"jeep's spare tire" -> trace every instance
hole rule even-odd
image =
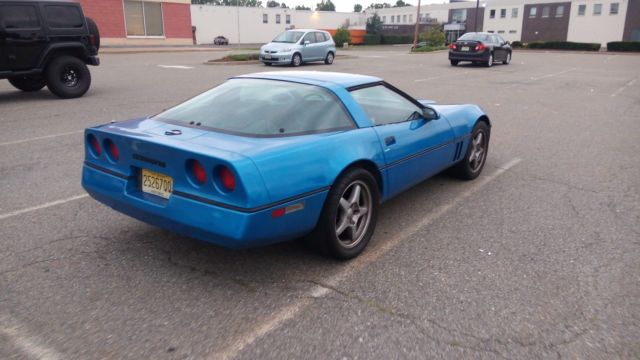
[[[90,35],[94,36],[95,40],[95,44],[96,50],[99,50],[100,46],[100,34],[97,25],[94,20],[88,17],[86,17],[87,24],[88,26],[88,30]]]

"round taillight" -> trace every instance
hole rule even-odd
[[[116,162],[119,160],[120,153],[118,148],[112,140],[108,139],[107,138],[104,142],[104,147],[106,150],[108,157],[111,161]]]
[[[205,183],[207,178],[206,171],[202,164],[196,160],[190,160],[188,166],[189,169],[191,173],[192,177],[195,181],[197,183],[200,185]]]
[[[219,166],[218,169],[218,173],[220,180],[220,182],[226,191],[230,191],[229,192],[234,190],[236,186],[236,180],[234,175],[231,171],[230,169],[225,166]]]
[[[87,142],[89,146],[89,148],[93,155],[97,157],[101,155],[102,150],[99,142],[95,135],[91,134],[90,133],[87,137]]]

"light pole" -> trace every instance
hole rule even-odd
[[[419,32],[420,14],[420,6],[421,2],[422,1],[418,0],[417,10],[416,19],[415,29],[414,33],[413,48],[411,49],[415,49],[417,46],[418,36]]]
[[[474,19],[474,32],[477,32],[478,20],[479,4],[479,0],[476,0],[475,21]]]

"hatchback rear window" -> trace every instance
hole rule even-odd
[[[182,125],[200,127],[212,130],[246,136],[263,137],[288,136],[349,129],[355,127],[352,119],[339,99],[332,93],[322,87],[282,81],[259,79],[231,79],[225,83],[157,115],[156,119],[163,121]]]
[[[76,6],[67,6],[49,5],[45,7],[45,11],[48,23],[51,28],[82,28],[84,22],[81,14],[79,10]]]

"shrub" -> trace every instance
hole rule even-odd
[[[337,46],[341,46],[345,43],[351,43],[351,36],[348,30],[343,28],[339,28],[333,36],[334,42],[335,42]]]
[[[420,34],[420,40],[426,42],[427,46],[431,46],[435,47],[444,45],[446,40],[445,34],[440,26],[432,26],[430,29]]]
[[[640,41],[626,41],[628,42],[621,41],[617,41],[615,42],[611,42],[607,43],[607,51],[633,52],[640,52]]]
[[[448,47],[444,46],[431,46],[427,45],[427,46],[416,48],[411,51],[414,52],[429,52],[448,49]]]
[[[246,54],[236,54],[227,56],[222,59],[222,60],[227,61],[244,61],[255,60],[259,60],[259,54],[257,53],[248,53]]]
[[[514,48],[521,48],[523,47],[523,43],[519,41],[514,41],[511,43],[511,47]]]
[[[382,36],[378,34],[365,34],[364,37],[364,44],[367,45],[376,45],[381,43],[381,40]]]
[[[409,44],[413,43],[413,36],[409,35],[382,35],[381,39],[381,43],[384,44]]]
[[[547,41],[545,42],[533,42],[528,44],[526,48],[535,49],[546,49],[569,50],[592,51],[600,51],[601,43],[580,43],[576,42],[556,41]]]

